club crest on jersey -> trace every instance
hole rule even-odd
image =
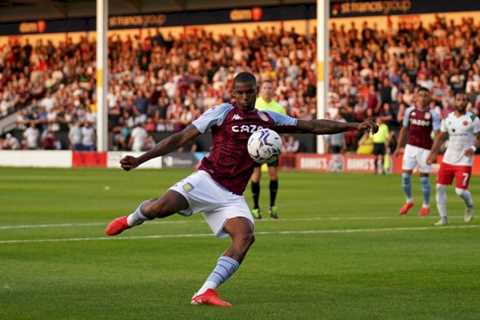
[[[190,192],[194,188],[192,184],[188,183],[187,183],[183,185],[183,190],[186,192]]]
[[[257,131],[263,129],[263,127],[255,124],[252,124],[248,125],[235,125],[231,127],[233,132],[238,133],[252,133]]]
[[[268,122],[269,120],[268,116],[264,113],[262,112],[258,112],[258,114],[261,120],[266,121],[264,122]]]
[[[464,126],[468,126],[469,122],[466,120],[464,120],[463,123]]]

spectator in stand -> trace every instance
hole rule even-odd
[[[7,133],[4,141],[3,142],[3,149],[16,150],[20,149],[21,147],[21,146],[17,138],[11,134],[9,133]],[[0,144],[0,149],[2,149],[2,147]]]
[[[300,147],[300,143],[298,139],[296,139],[291,135],[283,135],[282,153],[295,153],[299,151]]]
[[[41,144],[43,149],[48,150],[53,150],[60,149],[60,147],[59,143],[54,134],[49,128],[42,133],[41,140]]]
[[[84,125],[81,129],[82,143],[82,147],[81,147],[83,151],[95,151],[96,148],[95,145],[96,134],[91,122],[87,121],[86,121]]]
[[[133,130],[132,131],[129,142],[129,148],[133,151],[137,152],[144,151],[148,135],[147,131],[145,129],[142,124],[137,124]]]
[[[28,127],[25,131],[24,130],[23,136],[25,140],[25,145],[27,149],[32,150],[38,149],[39,135],[39,131],[36,127],[35,123],[31,121]]]
[[[70,148],[75,151],[82,151],[83,147],[82,142],[82,129],[79,122],[73,122],[70,126],[69,133],[68,137],[69,137],[70,144]]]

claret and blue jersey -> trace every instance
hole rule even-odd
[[[432,131],[439,131],[440,129],[441,119],[438,113],[432,111],[426,110],[421,110],[414,107],[409,107],[405,112],[403,120],[403,127],[407,128],[408,132],[408,137],[407,144],[421,148],[426,149],[430,149],[433,143],[432,136]]]
[[[202,134],[211,129],[212,132],[213,144],[209,155],[203,159],[199,169],[208,172],[214,180],[228,190],[235,194],[241,195],[244,191],[252,173],[255,163],[248,154],[247,147],[247,143],[248,139],[252,133],[263,128],[268,128],[274,130],[279,127],[286,126],[297,126],[297,119],[271,111],[243,110],[228,103],[224,103],[208,110],[192,123]]]

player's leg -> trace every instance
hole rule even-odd
[[[270,179],[269,189],[270,193],[270,205],[269,209],[270,217],[276,219],[278,219],[278,212],[277,208],[275,204],[279,186],[278,171],[278,162],[268,166],[268,168]]]
[[[231,303],[221,300],[218,296],[216,290],[219,286],[230,278],[238,269],[240,265],[254,241],[254,227],[251,221],[244,217],[235,217],[227,220],[222,230],[229,235],[232,241],[230,246],[217,261],[217,263],[214,269],[202,286],[192,298],[192,304],[206,304],[224,307],[230,307]]]
[[[418,155],[417,153],[418,161],[418,165],[420,173],[420,179],[423,197],[423,203],[419,213],[420,216],[428,216],[430,211],[429,206],[430,206],[431,184],[430,186],[429,175],[432,170],[432,166],[427,164],[427,160],[431,150],[419,148]]]
[[[386,148],[385,144],[381,144],[380,148],[379,161],[380,172],[381,174],[385,174],[385,162]]]
[[[421,171],[420,175],[421,189],[422,189],[423,199],[422,207],[419,212],[420,217],[421,216],[428,216],[429,214],[429,208],[430,200],[431,188],[429,178],[429,174],[427,173],[422,173]]]
[[[381,154],[377,156],[377,162],[376,160],[377,166],[376,172],[379,174],[385,174],[384,165],[384,156],[385,155]]]
[[[436,226],[440,226],[448,224],[447,209],[447,188],[453,181],[454,173],[451,169],[450,166],[443,163],[441,163],[437,178],[436,193],[436,200],[437,208],[440,218],[434,225]]]
[[[437,183],[436,188],[436,200],[437,208],[440,218],[441,219],[434,224],[436,226],[447,225],[448,223],[447,210],[447,185],[443,184]]]
[[[464,220],[467,224],[473,219],[474,213],[474,205],[472,196],[469,190],[469,182],[471,175],[471,167],[467,166],[457,166],[455,169],[455,174],[456,186],[455,191],[458,196],[464,201],[466,208],[464,214]]]
[[[413,207],[412,186],[411,179],[413,172],[412,170],[408,170],[404,169],[401,176],[402,186],[403,191],[405,195],[406,200],[404,204],[400,209],[400,214],[403,215],[407,214],[409,210]]]
[[[144,221],[156,218],[163,218],[186,209],[190,206],[184,196],[177,192],[172,190],[169,190],[161,197],[157,199],[146,200],[139,205],[131,214],[114,219],[107,227],[105,230],[106,235],[113,236],[119,234],[127,229],[143,223]]]
[[[376,143],[374,145],[373,153],[375,157],[375,174],[380,174],[384,172],[383,169],[383,155],[384,153],[382,149],[384,147],[382,144]]]
[[[260,191],[261,168],[258,164],[254,169],[251,179],[251,189],[253,200],[253,204],[252,215],[257,219],[261,219],[261,214],[259,205]]]
[[[413,207],[412,186],[411,180],[412,180],[413,169],[417,166],[417,161],[415,155],[415,149],[408,145],[407,144],[405,151],[403,155],[402,166],[402,173],[401,177],[402,187],[406,200],[405,204],[400,208],[400,214],[403,215],[407,214],[409,210]]]

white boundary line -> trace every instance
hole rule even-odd
[[[300,218],[283,219],[283,218],[277,220],[269,219],[256,220],[256,223],[272,222],[275,223],[298,221],[353,221],[398,220],[408,218],[404,216],[390,216],[378,217],[372,216],[374,217],[322,217]],[[31,229],[54,228],[66,228],[87,227],[106,226],[109,221],[105,222],[97,222],[75,223],[42,224],[16,225],[0,225],[0,230],[23,229]],[[204,220],[176,220],[174,221],[151,221],[147,224],[184,224],[199,223]],[[451,218],[456,219],[463,218],[463,216],[448,216]]]
[[[453,226],[435,227],[431,226],[427,227],[408,227],[386,228],[345,229],[331,230],[296,230],[274,231],[266,231],[256,232],[257,235],[293,235],[316,234],[339,234],[362,233],[387,232],[410,231],[450,230],[463,229],[470,229],[479,228],[480,225],[464,225],[462,226]],[[133,240],[156,239],[194,238],[213,237],[212,234],[199,233],[197,234],[172,234],[137,236],[109,237],[93,237],[71,238],[32,239],[6,240],[1,240],[0,245],[17,244],[40,243],[71,242],[91,241],[114,240]]]

